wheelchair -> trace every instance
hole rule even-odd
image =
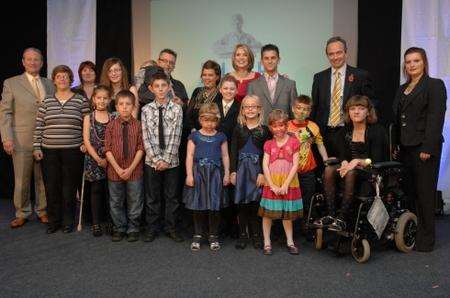
[[[368,172],[368,182],[373,191],[370,195],[355,192],[350,220],[348,218],[346,228],[340,231],[331,230],[326,226],[318,227],[314,224],[315,220],[327,215],[326,201],[322,191],[315,194],[311,199],[307,214],[306,227],[312,233],[315,249],[320,250],[330,245],[338,255],[344,254],[350,251],[354,259],[359,263],[364,263],[369,260],[372,246],[379,244],[384,245],[395,245],[399,251],[407,253],[412,251],[414,247],[417,228],[417,216],[407,209],[407,199],[405,194],[402,190],[402,178],[404,170],[402,164],[396,161],[387,161],[373,164],[364,170]],[[336,200],[337,204],[342,194],[337,186],[336,191]],[[330,165],[337,165],[340,161],[332,160]]]

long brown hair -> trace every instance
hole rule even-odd
[[[100,77],[100,84],[112,88],[112,84],[109,78],[108,74],[109,70],[114,64],[118,64],[120,67],[122,71],[122,78],[121,83],[122,89],[127,90],[129,90],[130,86],[130,84],[128,80],[128,72],[120,58],[113,57],[112,58],[108,58],[104,63],[102,69]]]
[[[423,48],[415,47],[411,47],[407,49],[404,54],[404,61],[405,61],[406,56],[413,53],[417,53],[420,54],[423,61],[424,67],[424,74],[427,75],[428,75],[429,66],[427,57],[426,52]],[[408,82],[410,82],[411,79],[409,75],[407,74],[405,62],[403,62],[403,73]]]

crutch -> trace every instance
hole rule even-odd
[[[81,188],[80,203],[79,212],[79,216],[77,230],[79,233],[82,229],[82,219],[84,198],[84,194],[85,176],[85,171],[86,157],[84,157],[83,168],[82,183]]]

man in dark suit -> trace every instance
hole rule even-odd
[[[264,68],[264,75],[253,81],[249,85],[247,94],[252,95],[258,95],[264,110],[264,123],[267,124],[268,116],[273,109],[281,109],[291,115],[291,107],[294,100],[297,96],[296,84],[295,81],[289,79],[284,76],[279,74],[277,69],[280,59],[278,46],[267,44],[261,48],[261,61]]]
[[[320,127],[329,156],[335,156],[334,143],[340,140],[336,140],[336,133],[344,124],[344,113],[345,105],[349,98],[355,95],[365,95],[371,100],[375,107],[377,106],[369,74],[367,71],[350,66],[346,63],[347,55],[347,48],[346,41],[339,36],[330,38],[327,42],[326,47],[326,54],[330,63],[330,67],[314,75],[312,90],[313,107],[311,117]]]
[[[173,78],[171,74],[175,68],[176,63],[177,55],[173,50],[169,49],[163,49],[160,53],[157,62],[157,66],[149,66],[145,68],[145,72],[144,83],[140,86],[138,91],[140,103],[142,107],[148,103],[152,102],[155,97],[153,93],[147,88],[153,75],[154,74],[159,71],[163,71],[169,76],[171,84],[171,90],[168,96],[172,99],[177,103],[182,104],[188,102],[188,96],[184,84],[180,81]]]

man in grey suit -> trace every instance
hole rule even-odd
[[[289,79],[279,74],[277,69],[280,59],[278,46],[271,44],[267,44],[261,48],[261,61],[264,68],[264,75],[249,84],[247,93],[250,95],[257,95],[260,99],[262,105],[264,109],[264,117],[263,121],[267,124],[268,116],[273,109],[281,109],[285,111],[291,116],[291,106],[294,100],[297,96],[296,84],[295,81]]]
[[[15,219],[11,221],[11,228],[17,228],[23,226],[32,212],[32,208],[30,198],[30,184],[33,172],[34,176],[36,199],[34,209],[39,219],[43,224],[48,222],[46,211],[46,200],[42,174],[39,163],[35,162],[33,158],[33,135],[35,128],[36,115],[38,107],[46,95],[54,93],[54,85],[50,80],[40,77],[39,74],[43,64],[43,57],[41,51],[35,48],[27,48],[23,54],[22,63],[25,69],[23,74],[6,79],[3,84],[2,100],[0,102],[0,131],[5,152],[13,157],[15,187],[14,192],[14,203],[16,210]]]

